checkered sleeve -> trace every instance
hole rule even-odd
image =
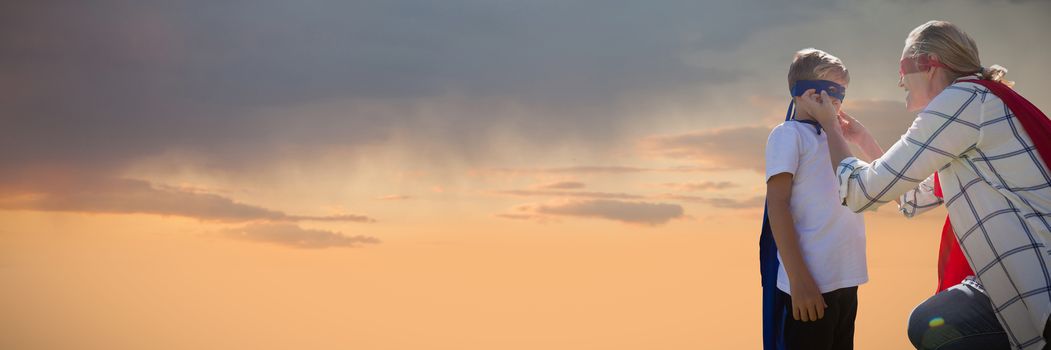
[[[899,210],[905,217],[910,218],[939,206],[943,203],[942,199],[934,195],[934,175],[927,178],[923,181],[915,188],[907,191],[899,197]]]
[[[954,85],[949,87],[930,102],[927,109],[920,113],[904,136],[891,147],[883,156],[869,164],[854,157],[845,158],[837,168],[842,204],[857,212],[872,210],[915,188],[933,173],[975,146],[979,137],[981,110],[977,92],[972,89],[966,89]]]

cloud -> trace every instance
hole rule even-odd
[[[520,214],[506,213],[502,213],[500,214],[496,214],[497,218],[498,217],[513,219],[521,219],[526,220],[536,218],[539,216],[532,214]]]
[[[527,197],[534,196],[559,198],[564,200],[568,198],[603,199],[632,200],[648,199],[661,200],[669,200],[708,204],[716,208],[733,209],[760,207],[764,204],[764,196],[741,199],[721,197],[707,197],[666,193],[655,195],[643,195],[624,193],[581,191],[549,190],[502,190],[490,192],[497,194]],[[693,183],[665,183],[661,186],[690,191],[701,191],[715,189],[724,189],[738,187],[734,182],[712,182],[708,181]],[[497,215],[501,217],[516,219],[538,219],[538,211],[532,210],[533,213],[528,214],[518,213]],[[524,209],[531,209],[527,205]]]
[[[339,174],[369,174],[406,164],[441,177],[443,169],[513,167],[473,172],[477,175],[688,173],[740,169],[760,170],[767,131],[786,108],[784,73],[792,52],[814,41],[845,59],[855,77],[847,107],[873,131],[885,148],[909,125],[883,118],[899,113],[893,103],[861,99],[894,99],[898,55],[906,33],[934,13],[958,22],[982,44],[983,56],[1031,78],[1045,75],[1049,50],[1035,49],[1016,56],[1019,43],[1038,42],[1050,27],[1047,2],[1024,5],[939,2],[920,12],[908,4],[881,2],[850,4],[830,0],[798,2],[744,1],[733,2],[527,1],[514,2],[393,0],[380,2],[288,1],[102,1],[90,3],[7,2],[0,8],[0,164],[0,199],[4,207],[103,212],[145,212],[222,221],[261,220],[304,220],[369,221],[368,216],[301,216],[236,201],[231,195],[166,188],[158,184],[120,178],[142,164],[163,164],[193,174],[239,182],[278,174],[259,167],[302,168],[301,174],[331,175],[317,160],[337,158]],[[60,179],[33,193],[7,182],[7,171],[41,165],[68,165],[67,172],[109,179],[80,183],[63,193]],[[612,164],[622,145],[646,135],[641,148],[651,156],[697,163],[686,167],[614,165],[550,167],[559,164]],[[1020,91],[1039,105],[1051,100],[1051,81],[1018,78]],[[707,199],[709,203],[730,207],[744,204]],[[988,18],[1011,18],[992,25]]]
[[[343,214],[323,216],[288,215],[286,214],[283,220],[290,221],[309,221],[332,222],[352,222],[371,223],[376,222],[376,219],[363,215]]]
[[[784,70],[792,51],[804,46],[792,37],[828,43],[857,72],[852,96],[878,96],[895,87],[861,90],[858,84],[888,84],[895,69],[903,35],[926,14],[905,4],[850,5],[835,1],[777,2],[764,1],[718,2],[663,1],[645,6],[630,2],[580,1],[481,2],[456,0],[431,3],[409,0],[374,2],[310,1],[304,4],[273,0],[251,2],[190,0],[177,3],[149,1],[48,4],[29,1],[5,6],[0,13],[0,52],[0,61],[5,88],[0,88],[0,168],[38,164],[75,164],[78,168],[117,173],[123,168],[170,154],[182,155],[180,166],[258,176],[257,168],[283,162],[310,162],[333,151],[372,157],[364,148],[405,149],[437,166],[459,160],[478,167],[509,148],[491,146],[494,140],[516,140],[539,154],[568,145],[597,148],[636,138],[635,131],[658,132],[680,128],[667,114],[693,121],[689,126],[741,122],[741,115],[759,114],[720,93],[745,91],[774,96],[784,96]],[[1007,26],[967,27],[989,52],[1010,52],[1011,40],[991,40],[1023,34],[1035,39],[1048,30],[1047,21],[1029,20],[1046,12],[1046,5],[971,4],[962,7],[940,2],[930,10],[969,20],[995,16],[1020,19]],[[1036,77],[1047,50],[1039,50],[998,62]],[[1046,101],[1047,83],[1034,79],[1027,89],[1038,91],[1032,101]],[[864,73],[870,62],[886,62]],[[748,24],[725,30],[732,23]],[[775,109],[784,110],[784,97]],[[650,117],[669,121],[652,123]]]
[[[764,149],[771,126],[756,126],[752,125],[709,129],[670,135],[660,135],[645,137],[638,144],[644,154],[662,158],[691,160],[700,163],[702,167],[721,167],[762,171],[765,163]],[[904,110],[904,103],[896,101],[874,100],[850,100],[843,109],[866,126],[884,149],[889,148],[907,130],[915,115]]]
[[[539,214],[531,213],[500,213],[495,215],[496,217],[515,220],[520,220],[533,221],[539,223],[545,224],[549,223],[558,222],[557,218],[551,216]]]
[[[696,191],[719,190],[739,187],[739,185],[735,183],[727,181],[714,182],[712,181],[702,181],[704,182],[682,183],[664,183],[660,185],[667,188],[685,191]]]
[[[542,189],[578,189],[586,187],[585,183],[578,182],[564,181],[562,182],[557,182],[537,185],[535,188]]]
[[[193,0],[174,3],[152,0],[50,4],[26,2],[4,6],[0,14],[0,51],[13,54],[0,55],[5,85],[19,88],[0,90],[0,114],[6,115],[0,131],[0,167],[34,164],[74,164],[83,168],[114,170],[171,153],[185,155],[184,166],[246,174],[277,162],[307,161],[335,150],[358,150],[365,145],[390,144],[421,151],[419,156],[440,165],[457,156],[473,162],[503,149],[487,147],[499,131],[513,135],[530,146],[555,148],[570,141],[603,146],[631,131],[648,108],[639,103],[672,92],[739,79],[741,70],[733,66],[701,67],[683,58],[698,47],[733,48],[756,31],[821,16],[836,7],[832,1],[808,1],[822,6],[819,10],[775,2],[720,3],[668,2],[647,7],[631,2],[583,1],[485,2],[457,0],[433,3],[410,0],[375,2],[310,1],[306,3],[266,0],[250,2]],[[725,23],[752,23],[736,30],[725,30]]]
[[[223,236],[239,239],[266,242],[301,248],[350,247],[365,244],[376,244],[381,241],[373,237],[359,236],[347,236],[334,232],[300,228],[296,223],[305,221],[370,223],[377,222],[374,218],[365,215],[345,214],[319,216],[289,214],[281,211],[239,202],[229,197],[206,192],[209,190],[195,186],[174,186],[152,183],[142,180],[95,176],[90,174],[73,174],[63,171],[42,171],[38,169],[21,169],[0,175],[0,210],[18,210],[123,214],[144,214],[187,217],[204,221],[228,223],[248,223],[241,227],[224,230]]]
[[[764,149],[770,130],[774,126],[747,125],[694,131],[669,135],[656,135],[643,138],[638,143],[640,150],[646,155],[654,157],[695,161],[700,164],[700,168],[712,168],[747,169],[763,172],[765,161]],[[905,111],[903,103],[895,101],[875,100],[850,100],[844,109],[866,126],[884,149],[889,148],[908,128],[915,115]]]
[[[674,159],[682,159],[696,161],[706,166],[762,171],[764,162],[763,150],[771,127],[761,126],[737,126],[696,131],[671,135],[660,135],[643,138],[639,143],[640,149],[646,154],[651,156]]]
[[[534,190],[503,190],[501,191],[496,191],[493,193],[520,196],[544,196],[567,197],[592,198],[617,199],[638,199],[645,198],[644,196],[622,193],[597,192],[575,191]]]
[[[146,214],[180,216],[208,221],[231,222],[242,222],[259,220],[296,222],[301,221],[320,221],[369,223],[377,221],[369,216],[345,214],[325,216],[293,215],[267,208],[238,202],[228,197],[168,186],[157,186],[142,180],[101,177],[80,177],[59,176],[50,178],[24,179],[0,184],[0,209],[9,210],[57,211],[66,212]]]
[[[252,223],[245,226],[223,230],[222,234],[227,237],[242,240],[270,243],[297,248],[305,248],[314,249],[334,247],[355,247],[366,244],[377,244],[381,241],[374,237],[360,235],[352,236],[347,236],[337,232],[302,228],[295,224],[287,223]]]
[[[661,168],[654,167],[619,166],[614,165],[610,166],[580,166],[558,167],[536,168],[496,168],[472,170],[468,172],[468,176],[511,175],[556,174],[614,174],[655,173],[690,173],[725,170],[729,170],[729,168],[718,166],[688,166],[666,167]]]
[[[662,194],[653,198],[682,201],[707,204],[716,208],[729,209],[739,209],[760,208],[765,205],[765,196],[756,196],[743,199],[739,199],[723,197],[706,197],[685,195],[669,194]]]
[[[671,220],[685,217],[683,208],[677,204],[621,201],[604,199],[571,199],[569,200],[560,200],[543,204],[527,204],[516,207],[513,213],[501,214],[502,217],[520,219],[539,219],[548,216],[558,216],[598,218],[617,221],[625,223],[652,226],[664,224]]]
[[[375,198],[378,200],[395,201],[405,200],[413,198],[413,197],[405,195],[397,195],[391,194],[393,195],[386,195]]]

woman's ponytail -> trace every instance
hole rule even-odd
[[[1015,83],[1011,81],[1005,79],[1005,76],[1008,71],[1005,67],[995,64],[989,67],[982,67],[982,71],[980,73],[983,79],[999,82],[1009,87],[1013,87]]]

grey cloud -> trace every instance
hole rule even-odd
[[[665,183],[660,185],[664,187],[686,191],[696,191],[719,190],[738,187],[740,186],[735,183],[726,181],[712,182],[714,181],[702,181],[704,182],[682,183]]]
[[[537,216],[534,215],[528,214],[526,214],[500,213],[502,214],[496,214],[497,217],[499,217],[511,219],[524,219],[522,220],[531,219]]]
[[[637,195],[622,193],[595,192],[587,191],[568,191],[546,190],[505,190],[501,191],[496,191],[493,193],[520,196],[538,196],[561,197],[597,198],[614,199],[640,199],[645,197]]]
[[[640,148],[649,155],[673,159],[682,159],[696,161],[705,166],[763,171],[765,144],[771,128],[766,126],[738,126],[688,132],[679,134],[651,136],[643,139],[640,143]],[[852,100],[844,107],[845,111],[860,121],[869,130],[884,149],[889,148],[908,128],[916,115],[905,111],[903,102],[879,100]]]
[[[663,194],[655,197],[655,198],[707,204],[713,207],[725,209],[739,209],[760,208],[765,205],[765,196],[758,196],[741,199],[722,197],[707,197],[686,195],[670,194]]]
[[[648,167],[622,166],[582,166],[539,168],[496,168],[473,171],[473,175],[500,174],[508,174],[512,175],[519,174],[627,174],[656,172],[679,173],[688,173],[712,171],[725,170],[730,170],[728,168],[716,165],[714,166],[685,166],[660,168]]]
[[[288,215],[286,214],[283,219],[290,221],[308,221],[331,222],[356,222],[369,223],[376,222],[376,219],[363,215],[343,214],[323,216]]]
[[[380,196],[375,199],[389,201],[394,201],[405,200],[413,198],[413,197],[405,195],[384,195],[386,196]]]
[[[691,160],[706,166],[719,166],[736,169],[749,169],[762,172],[765,161],[764,150],[770,127],[764,126],[738,126],[688,132],[679,134],[650,136],[640,141],[640,148],[649,155],[666,158]],[[848,102],[844,109],[868,128],[884,149],[889,148],[908,128],[915,115],[905,111],[903,103],[894,101],[872,100],[857,100]]]
[[[765,197],[761,196],[758,196],[745,199],[723,198],[709,198],[708,203],[715,207],[720,208],[734,209],[755,208],[763,207],[765,203]]]
[[[227,237],[235,239],[269,243],[298,248],[316,249],[334,247],[356,247],[367,244],[376,244],[381,242],[377,238],[363,235],[349,236],[336,232],[302,228],[297,225],[288,223],[253,223],[240,227],[223,230],[222,234]]]
[[[367,154],[365,146],[391,146],[437,166],[452,164],[481,166],[510,139],[538,154],[569,144],[598,149],[635,137],[652,119],[674,114],[707,121],[761,114],[751,108],[727,115],[726,88],[782,96],[784,68],[793,49],[814,45],[839,53],[856,74],[851,103],[863,94],[878,95],[894,87],[862,91],[861,84],[887,84],[896,68],[896,54],[907,31],[926,15],[907,6],[882,3],[851,4],[835,1],[657,1],[447,1],[397,0],[377,2],[312,1],[102,1],[91,2],[9,1],[0,5],[0,169],[63,163],[80,172],[112,177],[130,164],[171,154],[186,155],[168,163],[259,177],[258,167],[281,162],[310,162],[332,149],[352,155]],[[584,166],[503,170],[561,174],[620,174],[760,168],[765,130],[742,128],[659,139],[652,150],[659,156],[705,162],[704,166],[670,169],[624,166]],[[931,9],[957,17],[974,16],[972,34],[994,39],[1044,31],[1048,22],[1027,20],[1047,7],[994,6],[943,6]],[[1046,52],[1009,56],[1013,42],[985,39],[983,56],[1035,77]],[[1027,18],[1011,26],[977,27],[991,7],[996,18]],[[762,40],[768,33],[808,34],[806,43],[775,36]],[[1047,84],[1026,81],[1039,105]],[[856,115],[874,130],[878,128],[860,108]],[[866,73],[866,65],[882,62]]]
[[[618,200],[633,200],[646,199],[669,200],[708,204],[717,208],[733,209],[750,208],[763,205],[764,197],[759,197],[743,199],[737,199],[721,197],[705,197],[667,193],[656,195],[641,195],[625,193],[598,192],[588,191],[546,190],[532,190],[504,190],[491,192],[497,194],[528,197],[533,196],[559,198],[611,199]],[[697,183],[666,183],[662,186],[691,191],[701,191],[713,189],[723,189],[736,187],[739,185],[729,182],[701,182]],[[536,219],[541,212],[534,207],[525,206],[521,209],[534,212],[534,214],[526,214],[518,213],[497,215],[505,218],[522,219]]]
[[[541,204],[528,204],[517,207],[515,212],[506,214],[502,217],[524,219],[544,218],[546,216],[563,216],[600,218],[632,224],[639,224],[653,226],[664,224],[673,219],[684,218],[683,208],[677,204],[625,201],[602,199],[584,199],[582,200],[567,200]]]
[[[439,2],[407,0],[372,2],[262,0],[258,1],[203,1],[7,2],[0,6],[0,76],[7,86],[19,87],[0,94],[0,165],[71,164],[105,173],[136,160],[174,150],[196,152],[204,165],[227,168],[307,155],[330,146],[349,147],[388,140],[399,129],[425,134],[409,140],[439,139],[443,146],[455,148],[442,156],[484,151],[486,138],[463,132],[514,124],[522,134],[543,138],[533,142],[575,139],[606,142],[628,125],[633,113],[624,107],[637,99],[669,90],[734,79],[742,72],[696,67],[681,58],[699,47],[732,48],[756,30],[822,15],[808,6],[771,1],[735,3],[680,1],[655,3],[588,1],[567,3],[560,1],[499,2],[466,0]],[[259,110],[304,105],[333,100],[380,101],[394,107],[417,106],[415,112],[373,113],[352,110],[334,114],[259,114]],[[505,100],[516,106],[476,110],[463,106],[438,114],[426,111],[426,99],[462,95],[466,101]],[[290,132],[272,126],[295,124],[302,132]],[[419,131],[429,124],[443,126],[437,131]],[[750,23],[727,30],[726,23]]]
[[[131,179],[67,176],[40,179],[24,179],[8,181],[0,185],[0,210],[24,210],[99,213],[132,213],[179,216],[209,221],[230,222],[242,222],[263,220],[280,222],[315,221],[372,223],[377,220],[364,215],[343,215],[321,216],[294,215],[258,206],[238,202],[228,197],[162,186],[155,186],[146,181]]]
[[[525,220],[537,222],[542,223],[548,223],[556,221],[552,218],[544,215],[539,214],[527,213],[500,213],[495,215],[496,217],[515,220]]]
[[[536,186],[536,188],[541,189],[578,189],[586,187],[586,184],[580,182],[564,181],[562,182],[558,182],[543,184]]]
[[[644,152],[655,156],[674,159],[683,159],[697,161],[705,165],[720,166],[737,169],[750,169],[762,172],[764,160],[763,151],[770,128],[763,126],[740,126],[697,131],[673,135],[651,136],[642,140],[640,146]]]

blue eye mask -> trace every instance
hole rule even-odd
[[[802,96],[807,90],[814,89],[819,95],[821,91],[825,91],[830,97],[836,98],[842,101],[845,97],[846,88],[834,82],[826,80],[801,80],[796,82],[791,90],[793,97],[798,96]]]
[[[839,84],[828,80],[799,80],[791,87],[791,93],[793,97],[802,96],[807,90],[814,89],[819,94],[824,90],[829,96],[843,101],[845,97],[846,88]],[[794,97],[786,113],[786,121],[793,120],[795,115]],[[818,123],[811,121],[799,121],[815,126],[819,135],[821,133],[821,129]]]

